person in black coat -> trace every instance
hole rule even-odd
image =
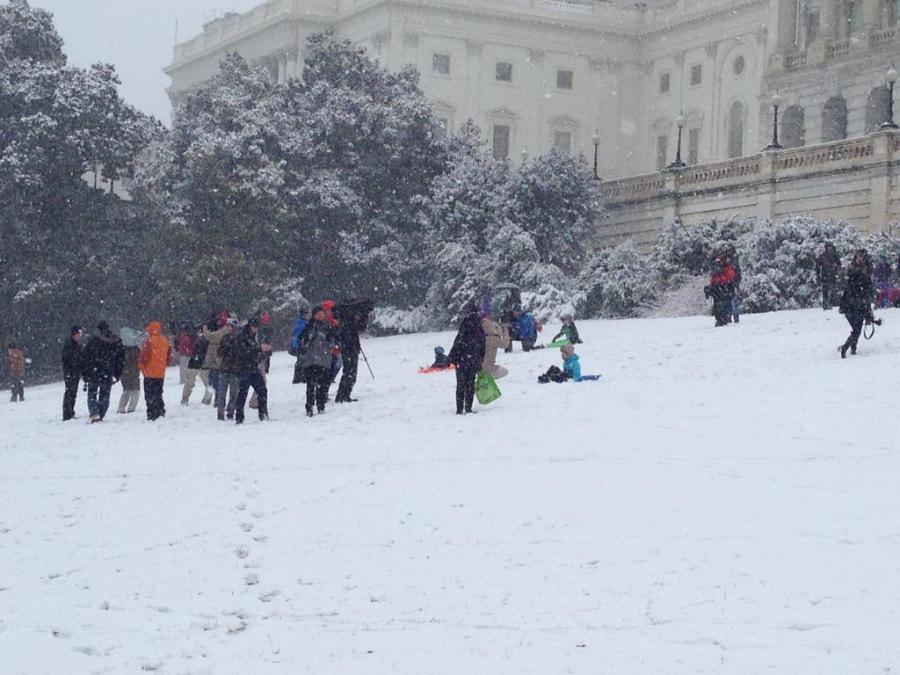
[[[456,366],[456,400],[457,414],[471,413],[475,394],[475,383],[477,375],[481,368],[486,353],[485,334],[477,305],[471,303],[462,310],[464,315],[449,356],[450,363]]]
[[[838,348],[842,358],[846,358],[846,353],[849,348],[852,355],[857,353],[858,341],[865,322],[880,324],[881,322],[874,319],[871,307],[875,294],[875,288],[872,278],[872,272],[867,251],[860,249],[855,254],[848,271],[844,290],[840,303],[839,310],[851,325],[850,337]]]
[[[84,351],[81,344],[82,336],[81,326],[76,325],[71,327],[70,338],[62,349],[62,360],[65,388],[63,404],[63,422],[75,418],[75,406],[79,384],[82,376],[84,355]]]
[[[93,336],[84,351],[84,366],[82,376],[87,386],[88,406],[92,424],[103,420],[108,410],[112,385],[121,378],[125,357],[124,348],[118,335],[114,334],[106,321],[100,321],[97,326],[98,334]]]
[[[356,382],[358,374],[359,359],[361,352],[360,333],[366,330],[368,324],[369,316],[374,309],[374,303],[368,299],[362,299],[349,301],[335,307],[335,316],[338,320],[337,338],[343,363],[342,376],[335,399],[335,403],[348,403],[357,401],[351,397]]]
[[[834,246],[831,242],[826,242],[824,250],[819,256],[816,261],[816,269],[817,279],[821,286],[822,292],[822,302],[823,310],[829,310],[833,305],[834,292],[838,277],[842,267],[840,258]]]
[[[271,345],[264,342],[260,345],[260,318],[253,317],[239,333],[235,334],[234,342],[232,347],[234,356],[235,370],[238,380],[238,390],[235,408],[235,418],[236,424],[242,424],[244,420],[244,409],[250,387],[252,387],[257,397],[258,405],[258,413],[260,421],[268,421],[267,392],[267,386],[260,366],[266,359],[271,351]]]

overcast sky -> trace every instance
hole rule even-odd
[[[243,11],[260,4],[264,0],[31,0],[32,6],[41,7],[53,13],[57,29],[65,42],[65,50],[71,64],[84,67],[96,62],[109,62],[115,65],[123,84],[121,91],[126,100],[145,112],[152,113],[168,124],[171,110],[165,90],[171,80],[161,71],[171,60],[177,18],[179,41],[200,33],[203,22],[224,11]]]

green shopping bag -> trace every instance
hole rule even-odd
[[[482,405],[487,405],[501,397],[501,392],[493,376],[486,372],[482,371],[477,374],[475,385],[475,391],[478,402]]]

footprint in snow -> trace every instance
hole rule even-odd
[[[245,522],[240,524],[240,527],[243,531],[248,532],[252,531],[254,529],[254,525],[251,523]]]
[[[247,505],[243,503],[239,503],[235,505],[235,509],[240,512],[246,510],[247,506]]]
[[[254,573],[250,573],[245,576],[244,579],[245,584],[249,586],[253,586],[258,585],[260,580],[258,575]]]
[[[277,589],[262,593],[259,597],[260,601],[265,603],[269,603],[279,595],[281,594]]]
[[[235,555],[240,559],[245,559],[249,556],[250,550],[245,546],[240,546],[235,549]]]

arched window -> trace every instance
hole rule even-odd
[[[882,123],[887,122],[889,118],[890,92],[887,86],[879,86],[872,90],[867,98],[865,122],[866,133],[870,133],[879,129]]]
[[[847,127],[848,113],[846,101],[840,96],[836,96],[829,99],[825,104],[822,117],[822,142],[827,142],[841,140],[847,138]]]
[[[735,101],[730,108],[728,123],[728,158],[734,158],[743,156],[744,140],[744,118],[745,120],[744,105],[739,101]]]
[[[805,116],[804,109],[799,105],[794,104],[785,109],[781,120],[781,142],[785,148],[790,148],[805,146]]]

